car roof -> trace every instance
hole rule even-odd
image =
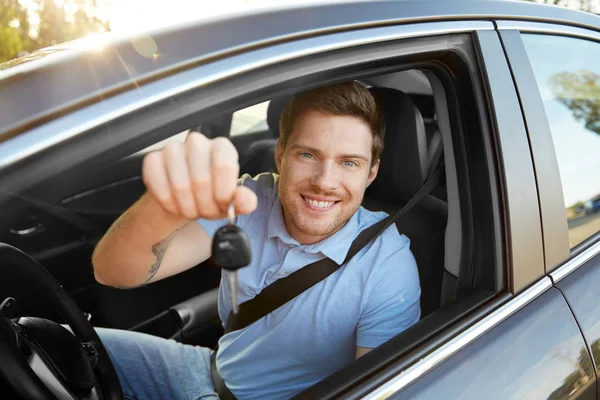
[[[521,1],[493,0],[403,0],[399,1],[351,1],[285,6],[219,16],[160,28],[137,34],[121,35],[110,33],[91,38],[74,41],[35,52],[25,58],[0,64],[0,120],[4,121],[0,129],[0,142],[67,113],[119,93],[130,90],[169,74],[197,66],[205,62],[250,49],[313,35],[395,24],[435,21],[509,19],[561,23],[591,29],[600,29],[600,17],[587,13]]]

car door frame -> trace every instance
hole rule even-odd
[[[572,249],[569,248],[568,229],[561,179],[550,127],[533,71],[521,37],[521,33],[547,34],[591,40],[600,44],[600,27],[598,31],[565,25],[537,22],[513,21],[498,21],[497,23],[502,42],[517,86],[527,127],[534,165],[540,202],[540,212],[542,217],[545,267],[546,272],[557,282],[578,267],[568,261],[582,254],[587,254],[583,259],[595,256],[599,250],[595,244],[600,241],[599,235],[595,234]]]
[[[564,285],[575,284],[567,279],[576,272],[582,273],[579,279],[586,275],[585,267],[592,268],[590,262],[600,254],[600,231],[570,249],[569,243],[568,223],[563,198],[562,183],[553,138],[540,91],[521,34],[545,34],[561,37],[568,37],[594,41],[600,46],[600,28],[596,31],[589,29],[553,23],[515,21],[500,21],[497,26],[520,94],[522,107],[528,130],[536,174],[544,234],[545,268],[554,285],[563,293],[580,328],[590,357],[594,361],[593,354],[586,329],[578,319],[587,314],[586,310],[576,306],[575,294],[563,289]],[[594,363],[596,376],[598,380],[598,359]],[[600,398],[600,387],[596,387],[597,397]]]

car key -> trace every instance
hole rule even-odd
[[[238,273],[239,269],[248,265],[251,260],[251,250],[249,241],[247,236],[243,230],[235,224],[235,213],[233,201],[228,208],[228,224],[218,229],[213,237],[212,246],[211,262],[225,270],[225,273],[229,283],[230,288],[233,313],[237,315],[238,309],[238,305],[237,300],[239,288]]]

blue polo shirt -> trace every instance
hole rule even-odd
[[[241,399],[288,399],[355,360],[356,346],[375,348],[418,321],[420,314],[420,289],[416,262],[409,248],[409,239],[392,226],[364,248],[342,268],[283,306],[242,330],[230,332],[221,338],[216,360],[220,375],[234,395]],[[274,174],[261,174],[253,179],[246,175],[240,180],[258,195],[258,207],[252,214],[237,217],[237,224],[247,232],[252,246],[252,263],[247,267],[239,270],[238,302],[245,302],[260,293],[263,288],[309,264],[327,257],[340,264],[344,260],[352,242],[362,230],[386,217],[384,212],[372,212],[360,207],[343,228],[325,240],[312,245],[301,245],[289,235],[285,227],[278,192],[278,176]],[[231,310],[229,282],[222,275],[218,305],[220,318],[225,325]],[[226,221],[197,221],[211,237]]]

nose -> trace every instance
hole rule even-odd
[[[337,189],[339,182],[336,170],[333,162],[321,162],[316,169],[312,177],[312,185],[320,190],[324,192],[333,191]]]

